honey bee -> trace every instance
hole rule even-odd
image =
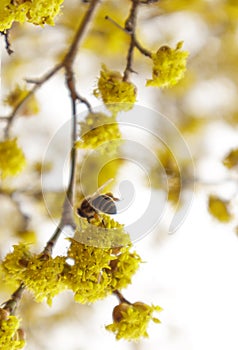
[[[113,215],[117,213],[117,208],[114,202],[119,200],[120,199],[114,197],[112,193],[110,192],[104,194],[100,194],[101,190],[112,180],[109,180],[96,191],[92,196],[85,198],[82,202],[80,206],[77,210],[78,215],[82,217],[87,219],[88,223],[89,222],[94,218],[98,217],[100,212],[103,213]]]

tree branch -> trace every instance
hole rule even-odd
[[[9,30],[7,30],[3,32],[0,32],[2,36],[3,34],[5,41],[5,48],[8,54],[10,55],[14,52],[11,48],[11,45],[9,39]]]
[[[121,303],[126,303],[130,305],[132,304],[125,298],[124,297],[120,291],[116,290],[112,293],[118,298],[118,299],[120,302]]]
[[[75,229],[75,225],[73,215],[74,192],[76,167],[77,151],[75,146],[75,142],[77,137],[77,119],[76,102],[79,98],[82,102],[82,100],[76,90],[74,74],[73,70],[73,66],[76,56],[78,47],[82,41],[84,34],[98,4],[100,0],[93,0],[90,4],[90,6],[77,31],[76,32],[74,39],[68,52],[62,62],[62,66],[64,67],[65,71],[66,84],[70,93],[71,98],[72,118],[72,126],[71,149],[70,177],[69,183],[67,188],[66,195],[63,207],[62,215],[60,223],[50,240],[48,241],[44,250],[44,253],[51,254],[52,250],[58,239],[64,226],[68,225]],[[87,101],[86,104],[91,112],[91,106]],[[83,101],[85,104],[85,98]]]
[[[72,103],[72,126],[71,151],[70,178],[66,193],[61,219],[54,233],[47,243],[43,251],[41,256],[49,257],[52,253],[52,251],[65,225],[70,225],[73,229],[75,226],[73,215],[74,187],[75,182],[76,162],[77,152],[75,147],[74,147],[77,135],[76,103],[77,99],[86,104],[91,112],[91,105],[76,92],[75,82],[73,70],[73,66],[79,45],[82,41],[83,37],[91,19],[100,0],[92,0],[88,9],[78,29],[67,53],[61,63],[58,64],[39,80],[27,80],[34,85],[25,98],[19,102],[12,112],[8,119],[8,123],[5,129],[5,137],[9,136],[10,129],[16,117],[17,113],[20,108],[34,93],[38,89],[47,81],[57,73],[60,69],[64,68],[65,72],[66,84],[69,91]],[[22,283],[19,288],[13,293],[11,299],[4,304],[4,308],[8,310],[13,313],[21,298],[25,288]]]
[[[20,301],[24,291],[25,287],[23,283],[22,283],[16,291],[12,294],[10,299],[4,303],[3,304],[3,309],[4,309],[10,312],[10,314],[14,314],[14,312],[18,305]]]
[[[132,0],[132,5],[129,16],[127,19],[125,24],[125,28],[126,32],[130,34],[130,44],[127,56],[127,62],[123,78],[124,81],[127,81],[131,72],[133,72],[132,66],[133,58],[133,53],[135,45],[135,38],[136,22],[137,10],[140,3],[139,0]]]

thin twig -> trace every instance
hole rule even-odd
[[[18,289],[12,294],[10,299],[4,303],[3,304],[3,309],[7,310],[11,313],[9,314],[14,314],[14,312],[18,305],[20,301],[24,291],[25,287],[23,283],[21,283]]]
[[[131,302],[130,302],[125,298],[124,297],[121,292],[120,292],[117,290],[116,289],[113,293],[118,299],[120,302],[121,303],[126,303],[130,305],[131,305]]]
[[[85,101],[87,100],[81,98],[79,94],[76,91],[74,75],[73,70],[73,66],[77,52],[77,50],[82,40],[88,25],[100,0],[92,0],[90,6],[83,19],[76,33],[68,52],[62,61],[52,69],[44,76],[38,80],[28,80],[28,82],[35,84],[29,92],[27,96],[17,105],[8,119],[8,124],[5,131],[5,135],[8,136],[10,128],[16,116],[18,111],[23,104],[33,93],[62,68],[65,68],[65,74],[67,87],[70,93],[72,104],[72,135],[71,150],[70,178],[66,193],[61,219],[54,233],[47,243],[40,257],[47,257],[51,256],[54,247],[65,225],[69,225],[73,228],[75,228],[73,217],[74,186],[75,182],[76,162],[77,152],[75,147],[74,147],[77,135],[76,105],[76,101],[79,100],[86,104],[91,111],[91,105]],[[13,312],[15,310],[25,288],[23,284],[21,285],[13,294],[10,300],[5,303],[3,307]]]
[[[107,20],[111,22],[113,24],[118,28],[126,33],[128,33],[126,29],[119,24],[113,19],[109,16],[107,14],[105,17],[105,20]]]
[[[5,47],[8,54],[10,55],[15,52],[11,49],[11,45],[9,39],[9,30],[7,30],[3,32],[0,32],[2,36],[3,34],[5,41]]]
[[[30,82],[34,84],[33,88],[32,89],[28,91],[27,95],[21,100],[19,102],[15,107],[8,118],[8,122],[5,129],[5,137],[9,137],[10,129],[17,115],[17,113],[24,103],[37,91],[40,87],[57,73],[62,67],[62,63],[61,63],[57,65],[41,78],[42,79],[36,80],[27,80],[27,82]]]
[[[136,26],[137,10],[142,1],[138,0],[132,0],[132,4],[131,8],[130,13],[125,23],[125,24],[124,28],[109,16],[105,16],[105,19],[108,20],[121,30],[122,30],[129,35],[130,35],[130,44],[127,55],[127,60],[126,67],[124,71],[123,80],[126,81],[128,80],[131,72],[135,72],[132,67],[133,60],[133,56],[134,48],[136,47],[141,53],[147,57],[151,58],[152,56],[151,52],[143,47],[142,46],[138,41],[137,37],[136,36]]]
[[[77,55],[77,50],[85,34],[88,25],[91,19],[97,4],[99,3],[99,0],[94,0],[90,2],[90,6],[83,19],[76,33],[72,43],[70,46],[69,50],[61,62],[52,69],[45,75],[41,78],[37,80],[31,79],[26,79],[27,82],[34,84],[33,88],[29,91],[27,95],[17,104],[8,118],[8,123],[5,129],[5,137],[9,137],[10,129],[16,117],[17,113],[23,104],[39,89],[42,85],[56,74],[60,69],[65,68],[67,74],[70,67],[70,70],[75,59],[76,53]],[[86,104],[87,107],[90,106],[89,103],[85,103],[86,99],[83,99],[76,95],[72,98],[77,98],[81,101]],[[71,95],[72,97],[72,90]]]
[[[135,47],[144,55],[147,57],[151,58],[152,56],[152,55],[151,51],[148,50],[143,47],[142,46],[138,41],[136,37],[135,36],[134,41]]]
[[[76,33],[70,49],[63,60],[62,64],[65,70],[66,83],[71,96],[72,106],[72,121],[71,154],[70,174],[70,178],[63,207],[62,215],[60,223],[57,228],[53,235],[47,243],[43,253],[51,254],[52,250],[58,239],[61,233],[64,226],[69,225],[74,229],[75,225],[73,217],[73,213],[74,193],[76,168],[77,150],[75,146],[75,142],[77,137],[77,121],[76,102],[79,98],[79,95],[76,90],[73,70],[73,66],[76,56],[78,48],[80,44],[85,33],[85,31],[93,15],[99,0],[93,0],[90,4],[90,6]],[[88,103],[89,108],[91,111],[91,107]]]
[[[127,62],[123,77],[123,81],[127,81],[131,72],[133,71],[132,67],[133,57],[133,53],[135,45],[135,39],[136,21],[137,11],[139,4],[139,0],[132,0],[132,5],[129,16],[126,21],[125,26],[126,31],[130,34],[130,44],[127,56]]]

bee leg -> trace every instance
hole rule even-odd
[[[100,219],[100,217],[96,211],[93,216],[93,218],[99,221]]]
[[[103,218],[102,220],[100,216],[98,213],[95,213],[94,216],[95,219],[99,221],[101,221],[102,225],[106,228],[106,225]]]
[[[102,220],[102,224],[106,229],[106,225],[103,218]]]

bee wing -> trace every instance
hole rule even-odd
[[[94,198],[98,196],[105,187],[115,179],[112,178],[107,181],[101,186],[96,190],[98,191],[95,191],[93,195],[90,196],[90,204]]]
[[[112,201],[119,201],[122,199],[115,197],[114,196],[111,192],[105,193],[106,196],[108,196],[114,200]]]

